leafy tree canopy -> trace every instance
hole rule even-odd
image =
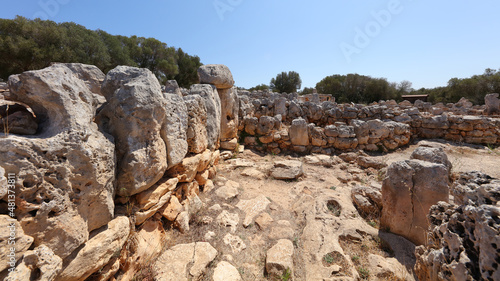
[[[288,93],[297,92],[301,87],[302,81],[299,74],[297,72],[293,71],[289,71],[287,74],[287,72],[283,72],[277,75],[276,78],[272,78],[270,82],[270,88],[274,91],[280,92],[283,93]]]
[[[198,56],[191,56],[179,49],[174,48],[156,39],[133,36],[129,37],[111,35],[101,30],[94,31],[72,22],[58,23],[48,20],[31,20],[18,16],[14,20],[0,19],[0,79],[6,80],[8,76],[30,70],[40,69],[49,66],[51,62],[80,63],[95,65],[105,73],[119,65],[126,65],[147,68],[153,72],[162,84],[171,79],[175,79],[181,87],[188,87],[192,84],[198,83],[197,69],[202,65]]]

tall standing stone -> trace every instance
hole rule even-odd
[[[118,194],[122,196],[129,196],[147,189],[157,182],[168,168],[181,162],[187,152],[188,147],[186,138],[187,124],[187,110],[182,97],[172,94],[162,93],[159,82],[152,72],[146,69],[124,66],[119,66],[109,71],[103,83],[102,91],[108,102],[100,113],[100,119],[116,139],[118,173],[117,178]]]
[[[203,65],[197,70],[200,78],[200,83],[205,84],[210,84],[216,86],[221,103],[221,133],[220,135],[221,147],[225,149],[236,149],[238,126],[238,121],[239,101],[237,93],[237,89],[233,87],[234,83],[232,74],[227,66],[223,65]]]
[[[191,86],[189,94],[192,95],[198,95],[202,97],[204,101],[206,110],[206,126],[208,146],[209,149],[214,150],[218,148],[219,144],[221,125],[221,102],[215,86],[203,84],[195,84]]]
[[[491,93],[493,94],[488,94],[485,96],[486,114],[490,114],[488,115],[495,114],[500,114],[500,103],[499,94],[497,93]]]

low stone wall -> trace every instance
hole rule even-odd
[[[240,109],[240,119],[239,128],[241,141],[247,145],[274,153],[284,151],[309,152],[330,154],[337,150],[346,151],[355,149],[388,151],[406,145],[411,138],[440,138],[458,142],[485,144],[500,144],[500,116],[483,116],[486,106],[474,106],[464,98],[455,104],[442,104],[432,105],[431,103],[418,101],[412,104],[406,100],[398,104],[394,101],[383,101],[365,106],[358,104],[337,104],[333,102],[300,102],[296,94],[282,94],[276,93],[239,91]]]

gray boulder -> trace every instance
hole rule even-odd
[[[229,89],[217,89],[220,98],[221,104],[221,133],[220,137],[221,141],[226,141],[237,137],[238,131],[238,122],[239,101],[237,93],[237,89],[233,87]]]
[[[207,124],[206,128],[207,132],[208,148],[212,150],[217,149],[219,145],[221,126],[221,103],[220,98],[215,87],[211,85],[196,84],[191,86],[189,95],[200,95],[204,100],[207,113]]]
[[[163,94],[158,81],[152,72],[146,69],[124,66],[119,66],[108,73],[103,83],[102,91],[108,101],[100,113],[99,119],[116,139],[118,172],[117,183],[119,187],[118,194],[122,196],[129,196],[147,189],[159,180],[168,167],[178,164],[186,155],[188,146],[186,141],[187,119],[187,110],[181,97],[171,94]]]
[[[10,77],[11,99],[21,101],[31,107],[39,120],[40,127],[35,136],[25,137],[13,135],[0,139],[0,162],[6,173],[16,173],[16,196],[24,203],[18,204],[16,215],[25,233],[33,237],[35,247],[44,244],[53,250],[56,255],[64,258],[88,240],[89,232],[107,224],[114,215],[115,148],[112,136],[103,133],[93,121],[99,101],[99,91],[95,80],[83,80],[87,77],[99,76],[99,70],[95,66],[56,64],[41,70],[24,72]]]
[[[195,153],[201,153],[206,150],[208,145],[207,134],[207,113],[204,99],[198,95],[189,95],[184,97],[184,101],[186,105],[188,112],[188,128],[187,132],[188,152]]]
[[[489,115],[496,114],[500,114],[500,103],[499,94],[497,93],[491,93],[493,94],[488,94],[485,96],[486,114],[491,114]]]
[[[308,132],[307,123],[304,119],[300,118],[299,118],[292,121],[292,124],[289,130],[289,133],[290,139],[293,145],[301,146],[305,146],[309,145],[309,137]]]
[[[210,84],[214,85],[218,89],[228,89],[234,86],[234,82],[232,74],[227,66],[219,64],[210,64],[199,67],[198,71],[198,75],[200,79],[200,84]]]
[[[419,160],[407,160],[392,163],[388,168],[386,177],[383,182],[382,189],[382,204],[381,229],[386,229],[393,233],[404,237],[418,245],[426,244],[426,235],[429,224],[427,217],[430,207],[440,201],[448,202],[449,198],[449,185],[447,168],[443,165]]]

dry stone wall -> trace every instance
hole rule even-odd
[[[322,153],[331,154],[337,151],[359,150],[374,151],[389,151],[408,144],[411,138],[440,138],[452,141],[481,144],[500,144],[500,120],[499,116],[489,114],[486,106],[474,106],[464,98],[457,103],[444,105],[418,101],[413,104],[405,100],[399,104],[394,101],[383,101],[368,105],[352,104],[339,104],[329,101],[320,102],[300,101],[296,94],[285,94],[257,91],[239,91],[239,121],[240,141],[249,146],[275,153],[286,151]]]

